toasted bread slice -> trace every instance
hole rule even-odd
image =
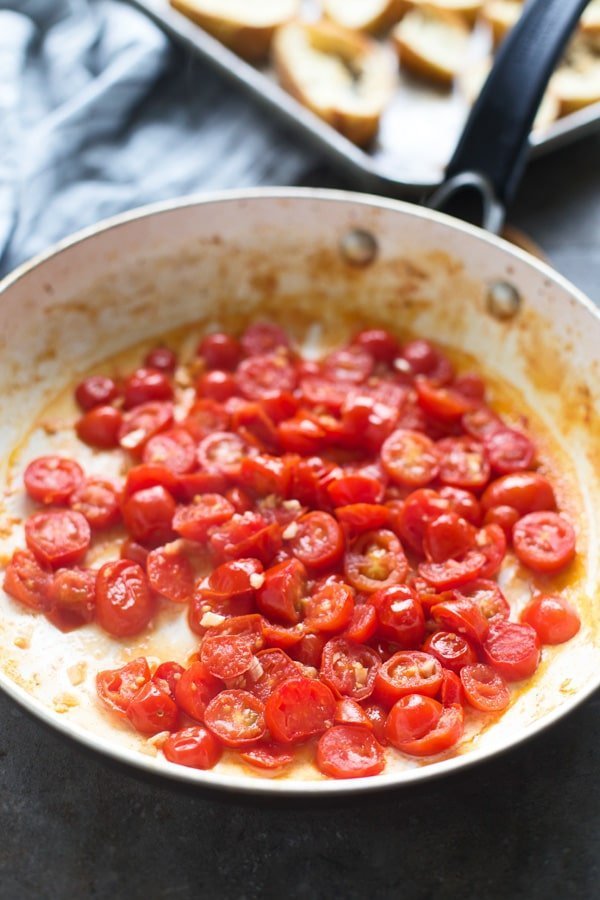
[[[415,8],[405,15],[401,21],[392,32],[392,38],[402,66],[414,73],[444,86],[450,86],[463,64],[465,59],[469,37],[469,30],[462,18],[453,13],[443,12],[424,5]]]
[[[364,146],[372,140],[378,128],[380,117],[393,92],[396,80],[393,57],[385,48],[366,36],[340,27],[326,21],[310,24],[297,21],[278,29],[273,44],[273,58],[281,84],[302,103],[356,144]]]
[[[249,61],[256,61],[267,57],[275,30],[295,17],[300,5],[300,0],[169,0],[172,6],[192,20],[236,53]]]
[[[565,115],[600,101],[600,50],[599,43],[595,36],[590,36],[580,32],[572,41],[565,55],[563,63],[553,76],[550,83],[558,98],[560,105],[560,114]]]
[[[388,29],[397,23],[410,6],[409,0],[322,0],[323,11],[326,17],[341,27],[369,33],[377,33]]]
[[[474,104],[487,78],[493,62],[490,56],[471,65],[462,72],[459,79],[459,87],[470,105]],[[554,90],[549,87],[544,95],[533,125],[534,130],[543,130],[558,118],[560,113],[560,104]]]
[[[482,18],[491,28],[494,45],[498,46],[517,22],[522,14],[523,4],[520,0],[487,0],[483,7],[482,14]]]
[[[473,24],[483,8],[483,0],[407,0],[412,7],[426,5],[434,9],[458,14],[470,24]]]

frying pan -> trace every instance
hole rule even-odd
[[[532,410],[540,433],[551,434],[565,479],[560,488],[578,528],[578,561],[565,589],[581,611],[582,630],[565,646],[547,650],[537,675],[498,721],[471,733],[456,754],[426,764],[396,759],[381,777],[344,782],[320,780],[303,768],[293,780],[248,776],[224,762],[208,773],[169,765],[145,741],[107,720],[94,702],[93,673],[141,651],[164,657],[167,646],[192,647],[186,625],[176,621],[144,638],[140,647],[103,637],[91,626],[65,635],[0,595],[0,687],[35,716],[85,745],[145,771],[196,785],[267,794],[340,794],[387,788],[447,773],[507,749],[562,717],[600,685],[599,544],[600,521],[599,316],[591,302],[548,266],[493,235],[441,212],[381,198],[327,190],[259,189],[189,198],[149,207],[107,221],[64,242],[12,273],[0,286],[0,418],[0,477],[5,485],[0,550],[5,558],[22,538],[20,520],[26,509],[18,483],[24,462],[48,448],[78,454],[89,469],[102,472],[107,462],[70,441],[58,423],[31,433],[31,425],[52,398],[103,359],[174,329],[191,332],[214,323],[238,325],[266,316],[280,322],[309,343],[329,343],[367,323],[420,335],[480,360],[490,377],[509,384],[517,406]],[[454,164],[436,204],[473,187],[484,197],[485,222],[499,228],[502,204],[514,191],[526,136],[545,78],[521,93],[509,140],[481,159],[467,136],[480,133],[487,114],[477,106],[462,145]],[[562,39],[583,3],[549,2],[530,5],[524,19],[534,10],[553,34],[557,54],[556,19],[545,20],[543,6],[552,17],[569,7],[571,18],[562,16]],[[503,56],[519,49],[519,31]],[[544,63],[549,74],[553,61],[549,53]]]

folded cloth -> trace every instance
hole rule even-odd
[[[206,189],[292,183],[311,165],[311,153],[299,147],[261,111],[208,67],[192,59],[187,52],[171,44],[163,33],[143,14],[116,0],[0,0],[0,275],[69,233],[110,215],[150,202]]]

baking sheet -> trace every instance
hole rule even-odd
[[[279,115],[287,123],[302,131],[310,141],[340,163],[360,187],[393,195],[411,195],[438,185],[460,135],[470,107],[459,88],[445,92],[400,70],[398,87],[394,97],[383,114],[377,139],[368,151],[358,148],[300,104],[278,85],[272,69],[266,65],[258,67],[245,62],[176,10],[165,0],[128,0],[132,5],[145,12],[174,38],[182,42]],[[569,143],[600,128],[600,102],[563,118],[531,136],[531,155],[538,155]],[[492,50],[491,36],[486,26],[480,23],[474,30],[470,45],[468,62],[483,58]],[[303,13],[307,18],[318,18],[318,8],[314,0],[304,0]]]

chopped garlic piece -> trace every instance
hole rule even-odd
[[[296,499],[292,499],[288,500],[284,500],[282,503],[283,508],[289,511],[295,511],[300,510],[301,506],[300,502]]]
[[[249,578],[250,584],[253,589],[257,589],[261,588],[264,583],[265,579],[264,574],[260,573],[252,573]]]
[[[218,625],[225,621],[225,617],[216,613],[208,611],[210,612],[205,612],[200,621],[200,626],[208,628],[213,627]]]
[[[298,524],[294,521],[288,525],[282,533],[282,539],[289,540],[295,537],[298,531]]]
[[[67,675],[70,681],[73,686],[78,686],[85,680],[87,669],[87,664],[84,660],[74,664],[67,669]]]

